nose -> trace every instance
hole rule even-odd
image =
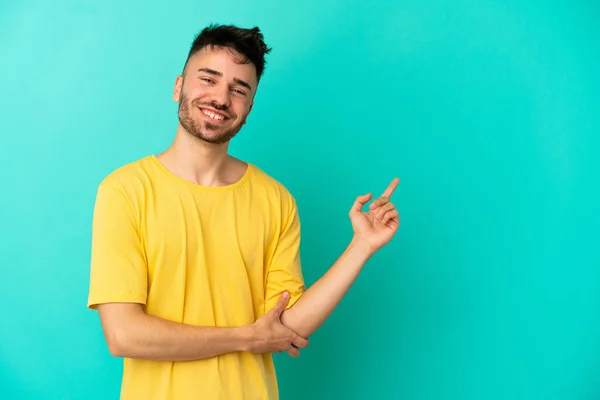
[[[213,99],[216,104],[215,105],[218,110],[225,110],[229,108],[231,104],[230,98],[230,94],[229,89],[227,85],[220,85],[216,87],[213,93]]]

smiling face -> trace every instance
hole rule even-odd
[[[173,99],[179,102],[178,116],[181,126],[191,135],[205,142],[216,144],[222,144],[227,142],[236,135],[244,124],[252,108],[254,95],[257,87],[256,69],[252,63],[241,64],[243,57],[229,48],[205,47],[190,58],[186,66],[183,76],[179,76],[176,81]]]

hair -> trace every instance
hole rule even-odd
[[[263,35],[258,27],[248,29],[242,28],[232,25],[227,25],[211,24],[205,28],[198,34],[195,37],[189,52],[184,67],[184,71],[190,58],[205,47],[210,46],[212,50],[215,47],[227,47],[234,50],[243,57],[239,62],[243,64],[249,63],[253,63],[256,69],[257,83],[262,76],[266,65],[265,56],[272,50],[265,44]]]

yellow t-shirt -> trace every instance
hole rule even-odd
[[[144,304],[147,313],[175,322],[199,326],[238,326],[251,324],[274,305],[283,291],[290,292],[289,308],[293,305],[305,290],[299,257],[300,225],[296,201],[283,185],[251,163],[239,182],[224,187],[207,187],[191,183],[171,173],[152,155],[118,168],[106,177],[98,188],[93,220],[91,268],[88,307],[95,310],[98,304],[110,302],[135,302]],[[277,381],[271,354],[254,355],[243,351],[203,360],[180,362],[168,362],[125,358],[120,398],[127,400],[250,399],[278,399]]]

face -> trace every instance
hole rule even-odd
[[[252,63],[242,64],[238,62],[243,58],[228,48],[214,48],[206,47],[190,58],[182,76],[177,77],[173,99],[179,102],[178,116],[181,125],[191,135],[207,143],[222,144],[227,142],[236,135],[244,124],[252,108],[254,95],[257,87],[256,69]]]

